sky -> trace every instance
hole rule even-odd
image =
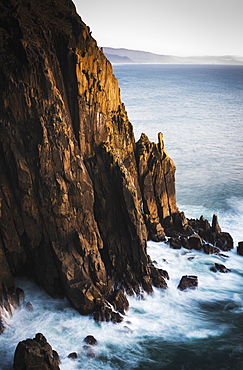
[[[99,46],[148,51],[159,54],[186,56],[217,55],[226,55],[243,56],[243,0],[119,0],[74,0],[77,11],[83,20],[90,28]]]

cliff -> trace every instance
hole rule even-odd
[[[153,276],[158,285],[167,285],[160,272],[150,265],[146,251],[147,225],[152,238],[159,239],[164,237],[161,223],[163,218],[176,210],[174,194],[174,166],[161,145],[152,144],[143,136],[137,146],[134,140],[133,129],[121,100],[117,81],[113,75],[112,67],[92,37],[89,29],[75,12],[75,8],[71,1],[25,1],[19,2],[12,0],[1,5],[1,24],[0,120],[1,137],[0,141],[1,185],[0,195],[1,203],[0,237],[1,257],[1,284],[6,294],[2,296],[2,305],[6,300],[6,295],[14,291],[13,275],[23,275],[31,277],[52,296],[67,296],[73,306],[84,315],[96,311],[109,316],[111,312],[107,313],[106,300],[114,304],[122,294],[117,288],[123,288],[131,294],[141,290],[152,291]],[[144,177],[144,172],[150,173],[146,165],[154,149],[164,177],[160,179],[165,185],[161,194],[145,193],[151,182],[157,183],[150,174]],[[146,208],[145,215],[142,210],[143,201]]]
[[[175,166],[165,151],[161,133],[157,144],[151,143],[144,133],[136,144],[132,127],[120,98],[119,89],[110,64],[92,37],[89,28],[81,21],[71,0],[21,0],[1,1],[0,10],[0,172],[0,297],[2,315],[20,300],[14,284],[13,276],[27,276],[32,278],[53,297],[67,297],[72,305],[82,314],[95,313],[95,319],[119,321],[128,304],[124,293],[137,294],[143,289],[148,292],[152,292],[152,286],[166,287],[165,272],[155,268],[147,255],[146,244],[148,237],[154,240],[164,240],[166,234],[174,236],[174,229],[187,233],[189,227],[176,205],[174,176]]]

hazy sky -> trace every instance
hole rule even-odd
[[[148,51],[160,54],[183,55],[243,55],[243,0],[119,0],[74,0],[78,12],[82,19],[90,28],[99,46],[107,46]]]

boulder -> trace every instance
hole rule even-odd
[[[196,289],[196,288],[198,285],[198,277],[193,275],[185,275],[184,277],[183,275],[178,286],[178,289],[182,291],[189,289]]]
[[[41,333],[37,333],[34,339],[28,339],[18,343],[14,356],[14,364],[13,366],[14,370],[60,370],[59,363],[60,365],[60,360],[57,352],[53,350],[51,346],[47,341],[45,337]]]
[[[215,237],[215,246],[221,250],[224,251],[228,251],[232,249],[233,247],[233,239],[231,235],[229,233],[225,232],[219,232],[221,233],[217,233]]]
[[[192,235],[188,237],[188,244],[190,249],[201,250],[203,245],[203,243],[201,237],[197,234],[192,234]]]
[[[212,271],[215,272],[227,273],[232,271],[231,270],[227,268],[222,264],[215,263],[215,265],[209,269]]]
[[[85,343],[91,345],[97,345],[98,343],[97,339],[93,336],[91,335],[89,335],[85,337],[84,340]]]
[[[238,242],[237,251],[238,254],[242,256],[243,256],[243,241],[239,241],[241,242]]]
[[[181,235],[180,240],[182,247],[184,247],[186,249],[191,249],[191,248],[188,242],[188,237],[182,236]]]
[[[213,245],[206,243],[207,244],[203,244],[203,249],[206,254],[218,254],[220,251],[220,249],[216,247],[213,246]]]
[[[170,247],[174,249],[181,249],[182,244],[181,243],[180,239],[175,237],[170,237],[172,238],[169,238]]]
[[[33,312],[34,308],[31,302],[26,302],[25,306],[26,310],[31,312],[32,310]]]
[[[69,358],[74,360],[78,358],[78,356],[76,352],[73,352],[69,354],[68,357]]]

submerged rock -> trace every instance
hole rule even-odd
[[[77,353],[75,352],[73,352],[69,354],[68,357],[69,358],[73,359],[77,359],[78,357]]]
[[[26,302],[25,306],[26,310],[31,312],[32,310],[33,312],[34,308],[31,302]]]
[[[178,286],[178,289],[183,291],[189,289],[196,289],[196,288],[198,285],[198,277],[193,275],[185,275],[184,277],[183,275]]]
[[[218,271],[222,273],[227,273],[232,271],[228,268],[227,268],[222,264],[215,263],[215,265],[209,269],[214,272],[218,272]]]
[[[16,349],[14,357],[14,364],[13,366],[14,370],[33,370],[37,369],[44,370],[59,370],[60,359],[56,351],[52,350],[52,348],[44,336],[40,332],[32,339],[28,339],[23,341],[19,343]]]

